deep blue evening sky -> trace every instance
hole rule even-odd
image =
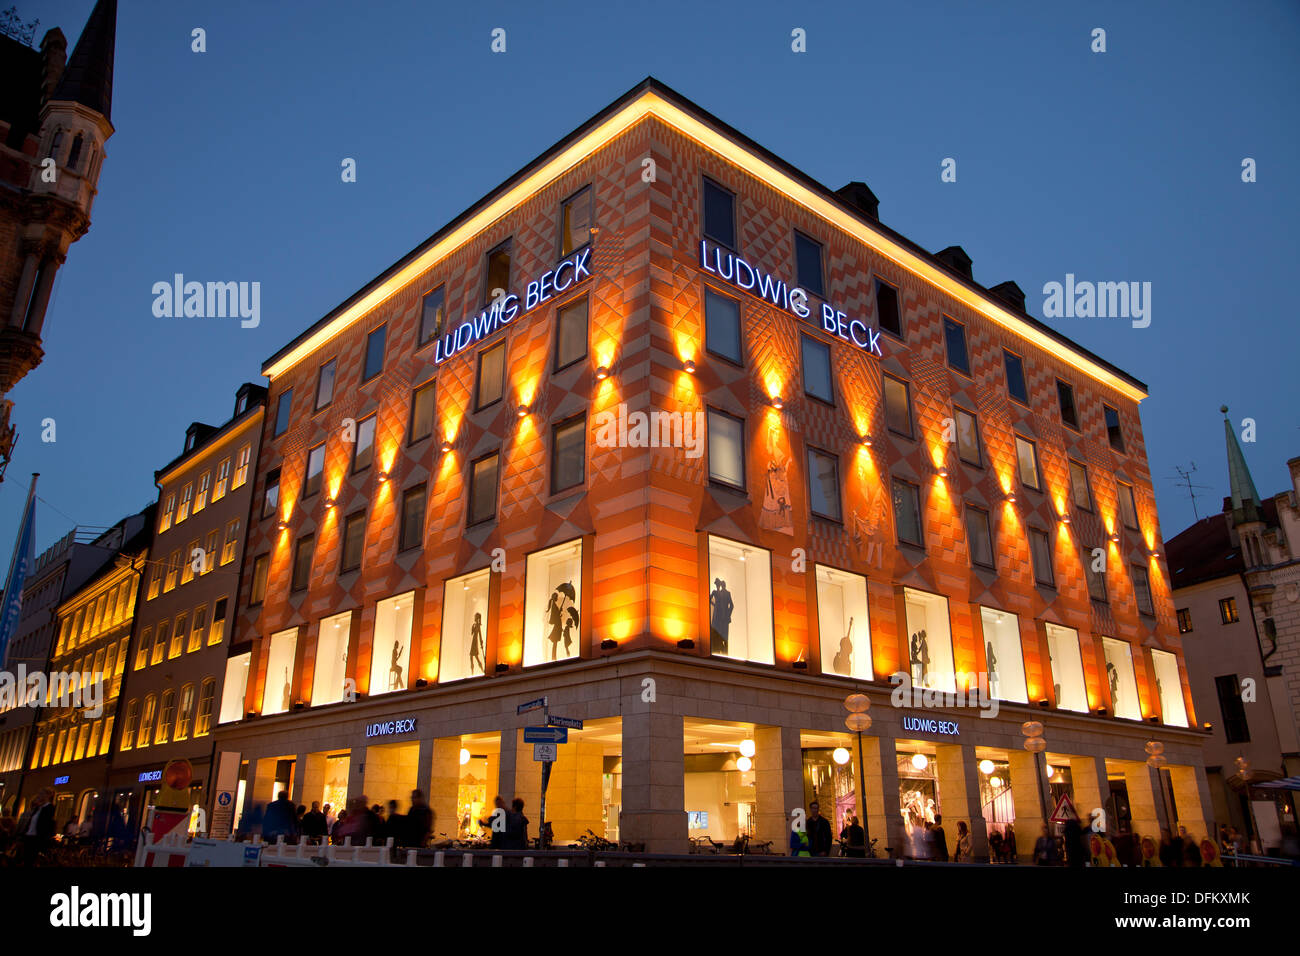
[[[70,249],[45,326],[46,361],[13,391],[21,440],[0,492],[0,549],[8,558],[30,472],[39,470],[38,549],[78,522],[103,526],[155,499],[152,471],[176,456],[191,420],[225,421],[240,381],[259,381],[260,362],[494,186],[647,75],[653,75],[830,187],[862,178],[881,199],[881,219],[929,250],[962,244],[984,285],[1016,279],[1041,317],[1044,283],[1065,278],[1151,281],[1153,323],[1143,330],[1117,319],[1053,319],[1064,333],[1150,385],[1142,419],[1166,538],[1192,522],[1191,503],[1166,476],[1195,459],[1202,515],[1217,510],[1227,485],[1220,403],[1258,421],[1258,443],[1243,446],[1262,495],[1287,488],[1286,459],[1300,454],[1294,287],[1300,202],[1296,94],[1300,87],[1300,6],[1294,2],[916,3],[470,3],[229,0],[205,4],[121,0],[110,142],[89,234]],[[236,319],[154,319],[150,286],[180,272],[193,279],[261,281],[261,327],[243,330]],[[94,0],[15,0],[23,16],[78,37]],[[489,52],[491,28],[507,29],[507,54]],[[358,159],[358,183],[340,182],[342,157]],[[190,52],[191,28],[206,28],[208,53]],[[40,419],[57,419],[57,442],[40,442]],[[807,30],[808,53],[790,52],[792,28]],[[1258,160],[1258,183],[1241,182],[1242,158]],[[1093,27],[1107,30],[1107,53],[1089,51]],[[957,159],[957,183],[939,181],[944,157]]]

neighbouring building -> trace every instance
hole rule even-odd
[[[1296,791],[1300,789],[1300,560],[1295,544],[1300,538],[1300,457],[1288,461],[1292,488],[1264,500],[1259,495],[1225,408],[1225,431],[1230,491],[1221,513],[1202,519],[1167,542],[1177,616],[1194,700],[1210,732],[1205,749],[1206,767],[1214,802],[1214,817],[1248,835],[1258,851],[1271,852],[1281,849],[1285,837],[1296,833]]]
[[[115,132],[110,121],[117,5],[116,0],[98,0],[69,60],[66,39],[58,27],[45,33],[38,50],[30,47],[31,33],[9,12],[3,21],[9,29],[0,31],[0,480],[12,453],[17,430],[9,422],[12,405],[7,396],[14,386],[43,360],[42,331],[56,274],[65,260],[69,246],[88,231],[107,139]]]
[[[990,832],[1015,828],[1022,857],[1062,796],[1115,833],[1211,832],[1212,810],[1169,586],[1139,413],[1146,386],[1029,315],[1015,282],[982,287],[959,246],[932,255],[879,222],[876,197],[859,181],[833,192],[651,78],[560,141],[268,359],[269,394],[234,638],[217,733],[216,807],[242,808],[289,789],[295,802],[405,799],[416,786],[428,792],[441,834],[473,833],[495,794],[522,797],[537,834],[545,753],[527,743],[556,736],[545,814],[560,842],[592,832],[660,851],[684,852],[691,840],[787,843],[792,812],[817,797],[835,832],[856,812],[883,849],[916,856],[925,822],[941,814],[950,846],[965,820],[983,857]],[[871,704],[860,751],[843,702],[855,693]],[[926,693],[894,707],[895,674]],[[988,707],[961,706],[961,696],[984,686]],[[213,813],[218,834],[233,815]]]
[[[209,781],[214,709],[225,673],[251,496],[251,470],[258,453],[266,391],[261,385],[245,384],[237,392],[232,417],[219,427],[194,422],[187,430],[182,454],[154,474],[158,486],[157,519],[143,601],[135,617],[133,639],[108,785],[113,798],[128,809],[127,815],[143,820],[160,788],[164,769],[171,760],[189,760],[192,769],[191,802],[203,805]]]
[[[112,738],[129,647],[140,582],[147,561],[155,508],[152,504],[140,512],[124,518],[95,542],[112,550],[81,586],[70,592],[55,608],[56,639],[44,669],[48,679],[45,701],[37,716],[34,740],[21,785],[24,798],[48,786],[55,792],[56,823],[61,830],[71,818],[80,823],[87,821],[106,792]]]

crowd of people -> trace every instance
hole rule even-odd
[[[106,798],[99,799],[85,819],[70,818],[60,829],[55,818],[54,791],[46,787],[32,796],[21,816],[16,818],[7,811],[0,815],[0,857],[12,863],[28,865],[36,861],[37,857],[57,846],[63,848],[83,846],[117,850],[134,844],[136,820],[126,817],[120,804]]]

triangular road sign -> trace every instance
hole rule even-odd
[[[1050,822],[1063,824],[1078,818],[1074,806],[1067,793],[1062,793],[1057,802],[1054,810],[1049,818]]]

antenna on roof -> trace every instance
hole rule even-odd
[[[1196,503],[1197,499],[1196,489],[1210,490],[1210,486],[1192,483],[1191,476],[1198,470],[1193,460],[1189,469],[1185,469],[1180,466],[1175,466],[1177,478],[1170,476],[1166,479],[1185,486],[1187,494],[1191,499],[1195,517],[1199,522],[1199,514]]]

